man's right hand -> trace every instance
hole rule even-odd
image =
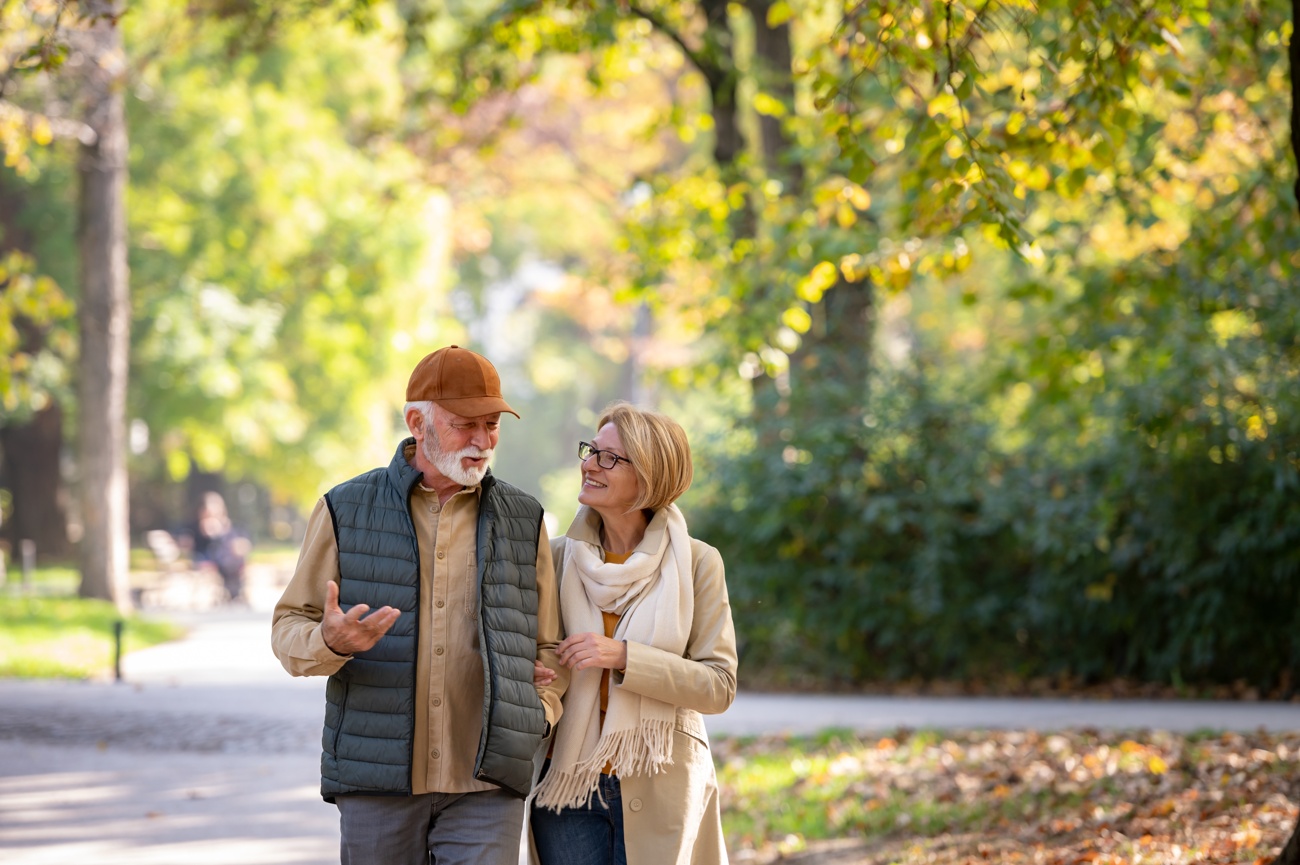
[[[399,618],[401,611],[389,606],[383,606],[366,617],[371,608],[365,604],[358,604],[344,614],[338,602],[339,584],[330,579],[326,586],[327,594],[322,623],[322,636],[328,648],[338,655],[350,655],[367,650],[374,646]]]

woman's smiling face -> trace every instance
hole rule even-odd
[[[639,486],[637,476],[630,463],[620,459],[611,470],[601,467],[597,456],[593,455],[581,463],[581,469],[583,482],[578,498],[579,502],[590,507],[603,516],[623,515],[631,510],[639,495]],[[608,451],[621,457],[629,459],[614,423],[608,423],[598,431],[591,443],[599,450]]]

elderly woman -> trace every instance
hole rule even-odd
[[[690,537],[681,511],[672,503],[689,487],[692,476],[690,448],[682,427],[664,415],[617,402],[606,408],[591,442],[579,442],[582,478],[579,510],[566,535],[551,541],[567,638],[557,647],[558,660],[573,671],[562,716],[532,809],[532,834],[541,865],[726,863],[716,777],[701,715],[724,712],[735,698],[737,649],[721,558],[716,549]]]

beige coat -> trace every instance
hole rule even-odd
[[[683,658],[653,647],[629,641],[625,674],[613,673],[611,685],[678,706],[672,766],[654,776],[629,776],[620,778],[628,865],[715,865],[728,862],[722,829],[716,774],[701,714],[720,714],[730,706],[735,696],[737,662],[736,643],[721,555],[710,545],[692,538],[693,574],[695,609]],[[599,533],[592,525],[573,525],[568,535],[599,545]],[[558,583],[562,582],[565,536],[551,541]],[[651,552],[659,547],[660,538],[647,533],[638,549]]]

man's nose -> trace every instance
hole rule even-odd
[[[471,440],[471,444],[478,448],[486,450],[491,448],[491,435],[485,426],[475,426],[472,433]]]

